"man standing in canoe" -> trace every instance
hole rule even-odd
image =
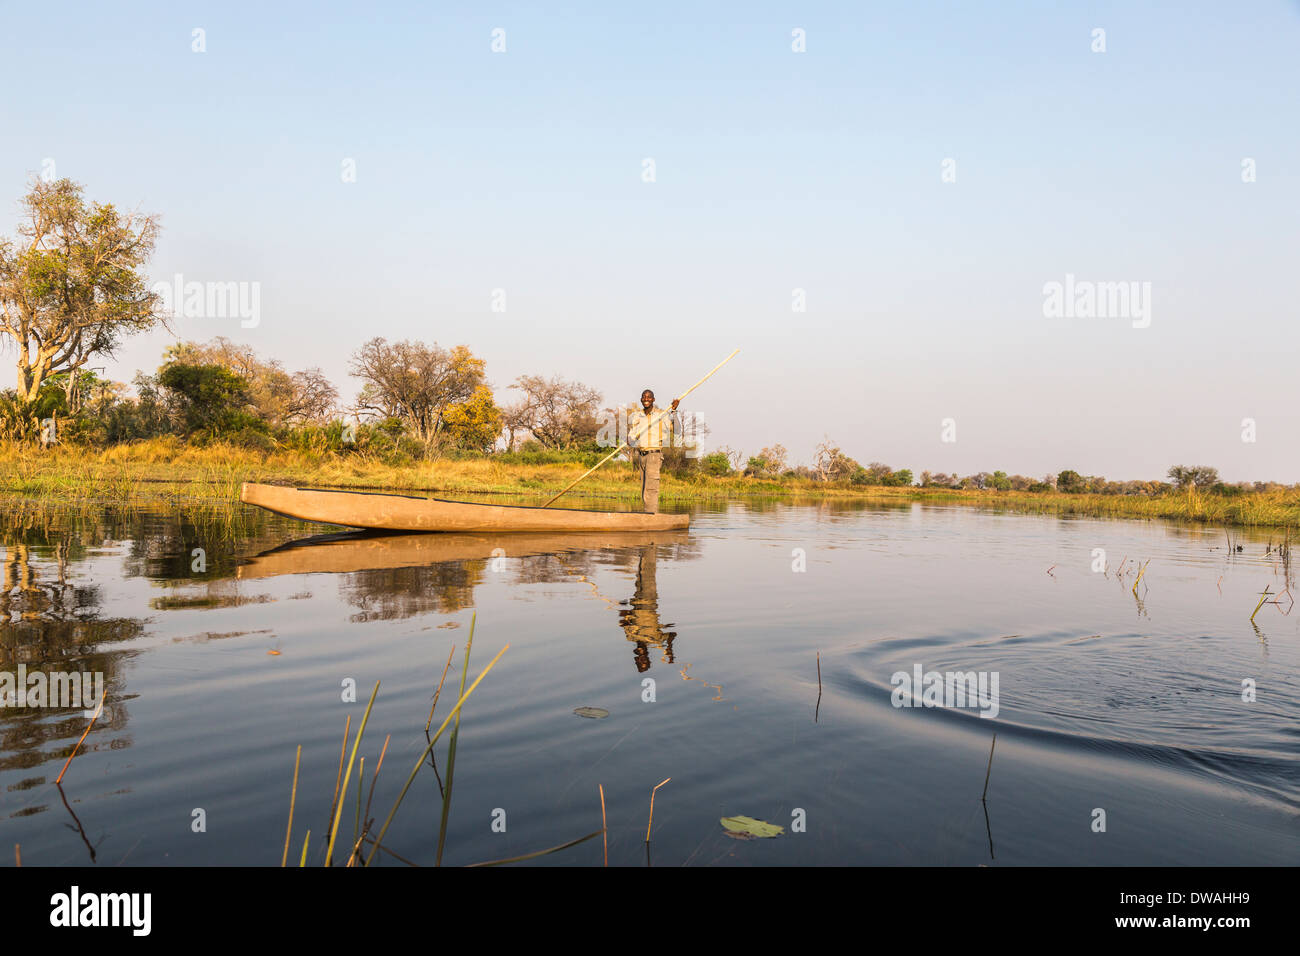
[[[634,463],[639,465],[642,475],[642,489],[643,509],[645,513],[654,514],[658,512],[659,479],[663,458],[663,449],[671,444],[675,432],[673,418],[680,402],[675,398],[668,411],[655,407],[653,390],[645,389],[641,395],[642,410],[632,410],[628,417],[628,439]]]

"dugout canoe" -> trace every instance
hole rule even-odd
[[[404,495],[309,489],[247,483],[241,486],[240,500],[292,518],[362,529],[431,532],[565,532],[664,531],[688,528],[688,514],[647,514],[635,512],[603,512],[569,509],[471,503]]]
[[[444,533],[430,534],[371,531],[356,531],[312,536],[242,558],[235,575],[241,580],[310,573],[351,573],[374,570],[387,570],[504,557],[512,559],[545,554],[570,554],[587,551],[637,550],[652,544],[666,549],[687,543],[687,531],[594,533],[590,532],[550,533]]]

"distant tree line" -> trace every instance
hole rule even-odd
[[[1202,491],[1223,495],[1286,490],[1286,485],[1274,482],[1249,482],[1229,484],[1220,481],[1217,469],[1209,466],[1172,466],[1168,472],[1169,481],[1110,481],[1100,476],[1088,476],[1069,469],[1037,478],[1000,471],[980,472],[966,476],[924,471],[916,481],[910,469],[895,469],[879,461],[863,466],[828,438],[816,447],[812,466],[788,466],[785,446],[777,444],[749,457],[743,469],[736,465],[737,454],[728,448],[704,456],[701,463],[704,473],[720,476],[735,474],[764,479],[795,478],[862,486],[1043,493],[1126,495],[1158,495],[1176,491]]]

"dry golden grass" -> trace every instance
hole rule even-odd
[[[586,470],[578,463],[536,465],[506,464],[492,458],[395,464],[362,454],[305,453],[294,451],[258,452],[227,445],[192,447],[171,437],[119,445],[100,451],[69,446],[43,451],[30,445],[0,444],[0,492],[51,501],[107,501],[136,504],[234,504],[242,482],[275,482],[314,486],[438,494],[543,496],[553,494]],[[1134,518],[1165,518],[1251,526],[1300,527],[1300,489],[1229,496],[1173,493],[1161,496],[1086,495],[917,488],[866,487],[806,480],[664,475],[660,498],[671,501],[716,498],[840,498],[882,502],[935,501],[1027,512]],[[639,496],[639,477],[627,462],[612,462],[584,481],[565,501],[580,502],[582,498]]]

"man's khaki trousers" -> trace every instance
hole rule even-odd
[[[657,513],[658,505],[660,472],[663,459],[663,450],[651,450],[643,452],[638,452],[639,461],[642,472],[642,489],[643,509],[645,513],[653,514]]]

